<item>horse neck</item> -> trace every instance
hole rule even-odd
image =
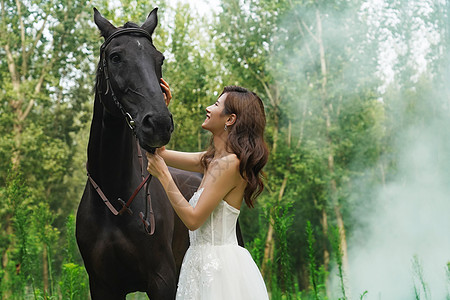
[[[101,103],[96,97],[88,147],[88,166],[90,174],[97,182],[101,186],[106,185],[114,189],[121,189],[134,177],[133,173],[140,168],[139,166],[136,141],[134,136],[124,120],[113,116],[106,111]]]

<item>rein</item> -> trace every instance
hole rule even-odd
[[[153,235],[155,230],[155,221],[149,189],[149,183],[152,177],[151,173],[144,178],[144,169],[142,152],[138,140],[136,139],[138,155],[141,171],[142,181],[130,197],[126,203],[120,198],[117,199],[121,203],[122,207],[118,212],[107,198],[101,189],[91,176],[88,168],[88,164],[86,164],[87,175],[90,182],[102,200],[112,213],[114,215],[121,215],[126,212],[132,216],[133,213],[130,207],[134,199],[142,188],[144,188],[146,195],[146,215],[142,212],[139,213],[139,217],[143,223],[145,231],[150,235]],[[109,36],[102,45],[100,49],[100,56],[101,61],[99,65],[99,76],[103,75],[106,82],[106,90],[104,96],[111,92],[111,96],[114,102],[124,117],[129,127],[132,131],[136,138],[136,132],[135,133],[136,124],[130,113],[127,112],[117,98],[111,86],[105,55],[105,49],[112,39],[118,36],[126,34],[137,33],[146,37],[151,41],[151,35],[143,29],[139,28],[124,28],[116,31]],[[99,79],[96,86],[100,101],[102,102],[102,93]]]
[[[133,213],[130,207],[134,199],[142,188],[144,188],[146,195],[146,217],[143,212],[138,213],[140,218],[143,223],[145,231],[150,235],[153,235],[155,230],[155,221],[149,189],[149,185],[148,184],[152,177],[151,173],[144,178],[144,173],[143,158],[141,149],[139,144],[136,139],[137,146],[138,156],[141,169],[141,174],[142,180],[138,187],[135,190],[126,203],[120,198],[117,200],[122,204],[122,208],[118,212],[115,208],[107,198],[101,189],[89,173],[88,164],[86,164],[87,175],[90,182],[102,200],[112,213],[114,215],[121,215],[126,212],[132,216]]]

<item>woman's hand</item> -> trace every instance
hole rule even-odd
[[[161,157],[162,155],[161,154],[167,149],[165,148],[167,147],[163,146],[159,148],[156,148],[156,153],[160,155]]]
[[[160,78],[161,82],[160,84],[164,91],[164,93],[163,93],[166,104],[166,106],[168,106],[172,97],[172,96],[169,85],[163,78]]]
[[[160,178],[164,176],[169,174],[168,168],[163,158],[158,154],[158,149],[155,154],[152,154],[147,152],[146,155],[148,160],[148,164],[147,169],[150,174],[158,178]]]

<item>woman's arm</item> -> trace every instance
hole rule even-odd
[[[220,159],[210,165],[207,173],[204,179],[203,186],[204,189],[195,207],[191,206],[178,189],[162,158],[157,154],[147,154],[148,158],[148,171],[159,179],[164,188],[172,206],[180,218],[189,230],[195,230],[201,226],[207,219],[216,207],[232,189],[234,189],[239,181],[239,162],[235,155],[230,155]]]
[[[165,146],[157,150],[157,152],[164,160],[169,166],[184,170],[196,172],[203,173],[203,168],[201,164],[201,158],[205,152],[182,152],[171,150],[165,150]]]
[[[200,162],[202,156],[204,152],[192,153],[181,152],[169,150],[166,150],[165,147],[160,147],[162,148],[157,149],[157,153],[164,159],[167,165],[180,169],[196,172],[203,173],[203,169]],[[161,80],[161,86],[164,91],[163,95],[167,106],[168,106],[172,97],[169,85],[162,77]]]

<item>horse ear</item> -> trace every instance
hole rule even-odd
[[[105,39],[109,37],[117,28],[101,15],[99,11],[94,7],[94,21],[98,28],[101,32],[101,34]]]
[[[145,30],[151,35],[152,35],[156,27],[158,22],[157,13],[158,8],[154,8],[149,14],[146,21],[145,20],[144,24],[140,27]]]

